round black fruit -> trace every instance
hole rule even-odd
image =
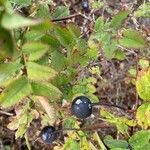
[[[81,2],[82,7],[85,12],[89,12],[90,8],[89,7],[89,1],[87,0],[82,0],[82,4]]]
[[[83,119],[89,117],[92,113],[92,104],[89,98],[88,98],[84,96],[78,96],[80,97],[76,97],[73,101],[72,104],[71,109],[74,115],[78,118]]]
[[[47,144],[53,144],[51,143],[57,139],[57,134],[56,129],[52,126],[47,126],[43,128],[40,135],[43,142]]]

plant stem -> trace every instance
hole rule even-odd
[[[114,104],[112,104],[97,102],[99,103],[92,103],[93,106],[100,105],[102,106],[115,107],[123,110],[128,111],[128,109]]]

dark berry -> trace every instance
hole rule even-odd
[[[92,113],[92,104],[90,100],[91,99],[86,98],[88,97],[82,96],[78,96],[80,97],[76,97],[73,101],[72,104],[71,109],[74,115],[78,118],[83,119],[89,117]]]
[[[81,4],[83,9],[85,12],[89,12],[90,8],[89,7],[89,1],[87,0],[82,0],[82,4]]]
[[[52,142],[56,140],[57,136],[57,134],[56,129],[52,126],[47,126],[43,128],[40,135],[43,142],[47,144],[51,144]]]

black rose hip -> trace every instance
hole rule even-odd
[[[40,135],[43,142],[47,144],[53,144],[51,143],[57,139],[57,134],[56,129],[52,126],[47,126],[43,128]]]
[[[88,97],[82,96],[78,96],[80,97],[77,97],[73,100],[71,108],[73,114],[78,118],[83,119],[89,117],[92,113],[92,104],[90,100],[91,99],[86,98]]]

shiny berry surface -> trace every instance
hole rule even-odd
[[[53,126],[47,126],[43,128],[40,135],[43,142],[47,144],[53,144],[51,143],[57,139],[57,135],[56,130]]]
[[[87,12],[90,10],[89,5],[89,1],[87,0],[82,0],[82,3],[81,4],[84,11]]]
[[[83,119],[89,117],[92,113],[92,105],[90,99],[84,96],[81,96],[77,97],[73,100],[71,108],[73,114],[78,118]]]

